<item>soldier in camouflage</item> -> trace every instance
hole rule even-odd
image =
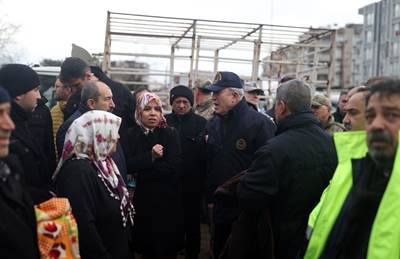
[[[331,135],[335,132],[340,132],[345,131],[345,127],[341,124],[337,122],[335,122],[334,118],[331,113],[332,109],[331,101],[326,96],[320,95],[315,95],[312,101],[312,107],[311,105],[312,110],[315,115],[319,120],[324,129]]]
[[[214,115],[214,105],[211,99],[212,94],[210,90],[205,89],[206,86],[211,85],[211,81],[207,80],[206,81],[202,80],[197,80],[195,84],[194,95],[196,104],[194,109],[196,114],[197,114],[203,117],[208,120],[210,120]]]

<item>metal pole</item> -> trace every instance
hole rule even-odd
[[[304,55],[304,48],[302,47],[301,46],[299,50],[300,54],[297,56],[299,57],[297,61],[296,70],[296,78],[298,78],[300,73],[301,68],[299,67],[302,65],[300,65],[302,62],[301,57],[305,56]]]
[[[255,42],[254,47],[253,65],[252,70],[252,75],[251,80],[253,81],[257,81],[259,68],[260,60],[261,47],[262,31],[262,24],[259,29],[259,39]]]
[[[193,23],[193,27],[192,42],[191,55],[190,60],[190,64],[188,86],[191,87],[193,83],[193,77],[194,77],[193,73],[194,59],[196,44],[196,20],[194,20]]]
[[[173,87],[175,82],[174,81],[174,67],[175,51],[175,47],[173,46],[171,46],[171,50],[170,65],[170,85],[171,89]]]
[[[330,60],[329,73],[328,77],[327,92],[327,96],[330,97],[332,87],[333,87],[336,74],[335,67],[336,69],[336,54],[335,56],[336,48],[336,31],[333,31],[331,35],[331,41]]]
[[[214,55],[214,74],[216,74],[218,70],[219,54],[219,50],[215,50]]]
[[[319,53],[320,55],[319,50],[320,50],[319,47],[315,47],[314,50],[314,51],[313,68],[311,77],[311,81],[312,83],[316,81],[317,79],[317,65],[319,61]]]
[[[103,56],[102,69],[104,72],[104,73],[108,74],[108,72],[110,65],[110,53],[111,45],[110,26],[110,13],[111,12],[107,11],[107,16],[106,31],[105,36],[104,51]]]
[[[195,66],[193,82],[195,82],[197,80],[198,76],[199,63],[200,55],[200,44],[201,38],[199,35],[197,39],[196,57],[195,62]]]

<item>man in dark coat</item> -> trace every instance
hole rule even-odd
[[[32,133],[39,142],[42,147],[44,152],[45,152],[45,156],[48,162],[50,172],[54,172],[56,165],[56,158],[54,141],[53,134],[53,130],[52,119],[50,111],[48,107],[46,106],[47,100],[44,96],[41,96],[41,99],[38,100],[38,105],[32,113],[30,117],[28,122],[28,126]]]
[[[79,108],[61,125],[57,133],[56,140],[57,152],[61,156],[63,148],[66,133],[69,128],[74,121],[87,111],[92,110],[101,110],[111,112],[115,107],[113,100],[113,96],[110,88],[105,84],[103,82],[90,80],[84,83],[81,93],[82,94],[81,101]],[[125,181],[126,179],[126,175],[127,171],[126,167],[125,156],[122,148],[118,142],[116,152],[112,153],[112,157]]]
[[[77,89],[69,98],[64,109],[64,121],[68,119],[78,108],[80,103],[81,95],[81,91],[83,87],[84,82],[91,80],[98,80],[94,76],[86,62],[79,58],[73,57],[69,57],[62,63],[59,77],[60,81],[64,84],[64,87],[68,87],[72,88]]]
[[[234,197],[226,197],[222,199],[211,199],[212,195],[218,186],[222,184],[235,175],[248,168],[253,159],[254,152],[275,135],[275,125],[269,118],[249,107],[243,97],[243,86],[239,76],[231,72],[217,72],[214,83],[206,88],[213,92],[213,100],[215,107],[216,116],[212,119],[207,127],[208,133],[207,146],[208,154],[207,185],[209,201],[209,208],[213,207],[213,219],[215,224],[213,250],[214,258],[218,257],[231,231],[232,223],[237,219],[239,212],[237,201]]]
[[[170,94],[170,103],[172,106],[172,113],[165,116],[169,126],[174,127],[179,135],[182,154],[182,172],[180,176],[182,183],[182,197],[184,213],[185,231],[186,240],[185,249],[185,259],[197,259],[200,249],[200,219],[202,194],[205,177],[206,163],[205,143],[204,132],[207,120],[201,116],[194,113],[192,108],[194,99],[193,92],[186,86],[180,85],[171,89]]]
[[[8,154],[9,152],[9,140],[11,133],[15,126],[9,115],[10,109],[10,97],[4,88],[0,87],[0,133],[2,137],[0,148],[0,216],[0,233],[2,240],[0,248],[2,258],[39,258],[38,242],[36,232],[36,223],[33,204],[24,189],[21,177],[21,169],[16,158]]]
[[[81,90],[83,86],[83,83],[89,80],[98,80],[109,86],[114,96],[115,108],[112,112],[123,120],[120,129],[120,133],[121,133],[133,125],[134,121],[133,115],[135,110],[134,105],[135,105],[133,95],[126,86],[109,78],[99,67],[86,65],[86,62],[79,58],[73,57],[69,57],[62,63],[60,74],[60,79],[62,83],[73,88],[78,88],[79,90],[72,94],[68,101],[64,110],[64,119],[67,120],[78,108],[81,101]]]
[[[21,162],[24,173],[24,178],[28,186],[32,200],[37,204],[46,200],[51,197],[50,193],[51,173],[46,155],[41,144],[37,141],[37,137],[33,135],[28,126],[29,117],[37,105],[37,101],[40,97],[39,87],[40,83],[37,73],[28,66],[19,64],[6,64],[0,70],[0,83],[9,93],[12,99],[11,106],[11,116],[17,128],[12,132],[10,147],[10,153],[16,155]]]
[[[348,92],[346,89],[345,91],[341,91],[339,97],[336,111],[332,114],[335,122],[342,123],[345,115],[345,112],[344,107],[347,103],[349,98],[348,96]]]
[[[299,80],[292,80],[278,87],[275,111],[276,119],[278,123],[276,136],[257,152],[256,158],[240,181],[237,191],[240,206],[246,211],[260,211],[267,208],[271,210],[274,237],[276,258],[294,258],[303,240],[309,214],[318,202],[323,191],[328,184],[336,167],[337,163],[333,141],[329,135],[320,127],[318,121],[310,111],[311,97],[309,87]]]

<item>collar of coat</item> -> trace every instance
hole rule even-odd
[[[289,115],[278,122],[277,127],[276,135],[277,135],[292,128],[296,128],[309,125],[312,124],[319,125],[319,121],[318,120],[311,111],[303,111],[305,112],[301,112]]]
[[[246,98],[241,98],[243,99],[230,110],[229,111],[226,115],[217,115],[222,119],[227,119],[238,116],[239,115],[244,114],[244,111],[250,108],[247,103],[245,99]]]
[[[25,122],[28,121],[29,117],[29,114],[19,105],[13,101],[11,103],[11,110],[10,114],[12,119],[15,123],[21,122]]]

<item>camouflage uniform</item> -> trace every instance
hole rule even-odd
[[[344,126],[341,124],[337,122],[335,122],[334,117],[331,115],[328,122],[324,127],[325,130],[331,135],[336,132],[342,132],[346,130]]]
[[[208,120],[210,120],[214,115],[214,105],[211,99],[202,104],[197,104],[194,110],[195,110],[195,113],[203,117]]]

